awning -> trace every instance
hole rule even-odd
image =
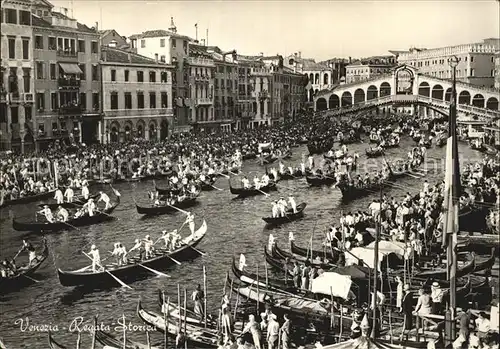
[[[66,74],[81,74],[83,73],[79,66],[77,64],[69,63],[59,63],[60,66]]]
[[[312,280],[311,291],[314,293],[318,293],[326,295],[330,295],[346,299],[348,298],[349,293],[352,282],[351,278],[345,275],[341,275],[334,272],[325,272]]]

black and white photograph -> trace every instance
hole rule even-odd
[[[500,0],[1,0],[0,119],[0,349],[499,349],[500,158]]]

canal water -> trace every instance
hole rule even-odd
[[[35,275],[40,282],[16,292],[0,297],[0,336],[9,348],[47,348],[47,333],[40,330],[52,328],[55,338],[64,344],[75,347],[77,335],[70,332],[81,316],[85,324],[90,324],[94,315],[99,315],[98,322],[114,328],[118,323],[119,318],[125,315],[127,323],[139,326],[143,325],[134,313],[140,297],[146,309],[158,312],[157,290],[162,288],[173,301],[177,301],[177,285],[188,290],[188,298],[196,285],[203,282],[203,265],[207,270],[208,307],[214,310],[219,303],[226,273],[230,272],[231,258],[242,253],[246,254],[248,268],[253,269],[259,264],[260,270],[264,272],[263,248],[271,231],[280,245],[286,248],[288,244],[288,232],[293,231],[298,245],[306,246],[311,237],[312,230],[315,223],[314,246],[319,249],[326,229],[333,222],[337,223],[342,211],[366,210],[370,202],[377,197],[376,193],[345,205],[341,203],[340,191],[329,187],[309,188],[305,179],[280,182],[279,191],[272,193],[270,197],[259,196],[235,201],[228,188],[228,179],[220,178],[215,185],[224,191],[203,192],[198,206],[192,209],[199,227],[204,216],[208,224],[208,234],[198,247],[207,254],[193,261],[170,267],[165,271],[172,278],[154,277],[131,284],[132,290],[120,288],[83,294],[79,291],[61,286],[57,277],[56,266],[69,271],[86,266],[90,263],[81,251],[90,251],[91,244],[96,244],[104,257],[107,250],[112,250],[114,242],[121,241],[129,250],[136,238],[142,238],[148,234],[155,238],[164,230],[172,230],[179,227],[186,217],[181,213],[144,219],[136,212],[134,201],[147,203],[147,190],[154,188],[152,181],[142,182],[133,187],[128,184],[119,184],[114,187],[122,193],[121,203],[114,213],[116,220],[98,225],[47,235],[51,255]],[[0,258],[11,257],[20,249],[23,237],[28,237],[35,245],[40,242],[41,236],[25,235],[12,229],[12,217],[31,217],[37,207],[35,203],[0,210]],[[291,194],[295,196],[296,203],[307,202],[306,214],[303,219],[270,231],[263,229],[265,225],[261,217],[271,215],[271,201],[282,196],[286,198]],[[432,147],[427,153],[428,169],[426,178],[431,184],[443,178],[445,148]],[[398,187],[383,190],[390,196],[400,198],[408,191],[415,192],[421,189],[423,179],[408,177],[398,181]],[[364,150],[370,145],[362,143],[350,146],[349,152],[358,151],[361,156],[361,173],[363,168],[373,171],[380,159],[365,159]],[[404,137],[400,148],[389,149],[386,156],[388,160],[406,157],[406,153],[414,144],[413,140]],[[470,149],[466,144],[460,144],[460,155],[463,162],[481,161],[483,155]],[[244,163],[243,172],[250,176],[265,173],[263,168],[251,160]],[[146,335],[142,328],[138,328],[127,337],[146,343]],[[299,163],[303,153],[308,153],[304,146],[294,149],[293,157],[288,163]],[[89,348],[91,336],[88,332],[82,335],[82,348]],[[151,337],[153,344],[161,341],[162,335],[152,332]],[[241,185],[237,178],[232,178],[233,187]],[[182,233],[189,233],[186,226]],[[159,187],[164,183],[157,180]],[[316,156],[318,162],[322,157]],[[92,187],[92,191],[100,188]]]

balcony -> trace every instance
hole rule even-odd
[[[243,112],[241,112],[241,118],[249,119],[250,118],[254,118],[255,114],[256,114],[255,112],[245,111]]]
[[[8,99],[7,93],[4,88],[0,89],[0,103],[5,103],[9,100]]]
[[[186,57],[185,59],[187,64],[190,65],[194,66],[211,67],[215,67],[214,61],[210,59],[194,57]]]
[[[272,76],[272,72],[266,68],[252,68],[250,74],[250,75],[255,76]]]
[[[57,52],[57,56],[60,57],[73,58],[77,58],[79,53],[74,50],[64,49],[58,49]]]
[[[23,102],[23,98],[21,94],[18,92],[11,92],[9,98],[10,96],[10,103],[19,103]]]
[[[82,112],[82,106],[80,105],[67,105],[65,106],[60,106],[59,110],[59,114],[62,115],[80,115]]]
[[[197,98],[195,102],[196,106],[203,105],[212,105],[213,103],[211,98]]]
[[[60,90],[63,89],[79,89],[81,85],[81,81],[78,79],[71,79],[59,78],[58,81],[58,87]]]

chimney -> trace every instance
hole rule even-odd
[[[97,33],[99,30],[99,24],[96,20],[95,24],[95,28]]]
[[[106,50],[102,50],[102,55],[104,63],[105,62],[107,62],[107,52]]]
[[[155,62],[158,63],[158,53],[155,53]]]
[[[205,39],[201,39],[202,45],[205,46],[206,46],[205,43]]]
[[[128,61],[130,64],[132,59],[131,58],[131,54],[132,53],[128,52]]]
[[[301,58],[301,51],[299,51],[298,54],[298,58]]]
[[[352,57],[351,58],[350,56],[348,61],[350,65],[352,62]]]
[[[265,55],[263,54],[265,53],[261,52],[259,53],[260,57],[263,57]]]
[[[294,53],[294,57],[297,57],[298,55],[298,53]]]

